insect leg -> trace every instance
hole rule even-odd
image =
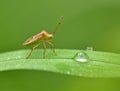
[[[51,45],[51,49],[52,49],[54,54],[56,55],[54,47],[54,43],[53,45],[52,41],[48,40],[47,43]]]
[[[27,59],[30,57],[34,49],[38,47],[39,45],[39,43],[38,43],[34,45],[31,50],[29,54],[26,58]]]
[[[44,39],[43,44],[44,50],[43,54],[43,58],[45,58],[46,50],[46,41]]]

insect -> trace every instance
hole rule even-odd
[[[31,55],[34,49],[38,47],[39,46],[42,41],[43,43],[44,50],[43,54],[43,58],[45,58],[46,50],[46,44],[47,42],[50,46],[51,44],[51,47],[53,51],[54,55],[55,53],[54,45],[52,39],[53,39],[55,34],[59,27],[63,19],[63,16],[62,16],[59,21],[52,34],[47,33],[46,30],[43,30],[39,33],[27,39],[23,44],[25,46],[29,46],[33,44],[33,46],[30,52],[26,58],[28,59]]]

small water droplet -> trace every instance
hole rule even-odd
[[[87,47],[86,50],[91,51],[93,51],[93,47]]]
[[[81,51],[77,53],[76,53],[74,57],[74,60],[80,62],[88,62],[89,61],[89,57],[85,52]]]

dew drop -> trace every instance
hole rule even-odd
[[[74,57],[74,60],[78,62],[88,62],[89,61],[89,57],[85,52],[81,51],[77,53],[76,53]]]
[[[93,51],[93,47],[87,47],[86,50],[89,51]]]

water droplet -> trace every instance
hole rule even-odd
[[[87,47],[86,50],[91,51],[93,51],[93,47]]]
[[[88,62],[89,61],[89,57],[85,52],[81,51],[77,53],[76,53],[74,57],[74,60],[80,62]]]

